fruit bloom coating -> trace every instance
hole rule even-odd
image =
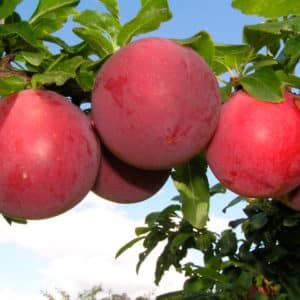
[[[101,69],[97,77],[92,94],[92,118],[104,144],[119,158],[127,163],[143,169],[166,169],[184,162],[191,158],[206,146],[212,136],[217,124],[221,104],[218,86],[214,75],[205,61],[192,49],[179,45],[172,41],[161,38],[146,38],[134,42],[121,49],[108,59]]]
[[[98,176],[95,184],[93,190],[99,196],[113,202],[124,203],[133,203],[142,201],[152,196],[163,186],[170,174],[170,170],[159,170],[155,171],[138,169],[123,162],[116,157],[104,147],[102,147],[102,151],[101,162]]]
[[[54,92],[43,90],[25,90],[2,99],[0,105],[0,212],[10,217],[30,219],[40,219],[55,216],[68,210],[81,201],[92,187],[97,175],[100,159],[100,148],[89,119],[75,106],[62,96]]]
[[[300,110],[296,105],[296,97],[289,92],[285,92],[283,102],[279,103],[266,102],[255,98],[240,90],[232,95],[230,99],[223,105],[218,126],[214,136],[207,150],[207,160],[212,171],[222,184],[238,194],[249,197],[273,197],[284,194],[295,188],[300,182]]]

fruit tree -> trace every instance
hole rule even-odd
[[[158,285],[165,272],[172,266],[186,277],[182,290],[158,296],[159,300],[170,299],[300,299],[300,183],[300,79],[298,75],[300,55],[300,0],[232,0],[232,7],[247,15],[255,15],[261,17],[261,23],[244,26],[242,44],[216,44],[208,32],[202,31],[184,39],[142,36],[173,18],[167,0],[142,0],[140,10],[130,21],[122,24],[118,0],[97,0],[103,9],[94,8],[79,11],[80,0],[39,0],[36,7],[27,19],[23,19],[18,12],[18,6],[23,0],[1,0],[0,7],[0,212],[9,223],[53,217],[73,208],[89,191],[93,191],[102,198],[119,203],[132,203],[146,200],[160,190],[168,178],[172,180],[178,193],[166,208],[158,212],[149,212],[145,219],[145,226],[136,228],[136,237],[121,248],[115,256],[120,255],[136,243],[142,241],[144,249],[138,257],[137,272],[145,259],[161,241],[166,244],[157,260],[154,282]],[[244,213],[239,219],[229,221],[230,228],[218,234],[207,229],[210,212],[210,201],[215,195],[231,191],[237,195],[230,203],[224,203],[224,212],[240,202],[244,202]],[[79,41],[69,46],[57,33],[68,23]],[[203,255],[203,264],[184,260],[191,249]],[[219,182],[212,186],[207,176],[210,169]]]

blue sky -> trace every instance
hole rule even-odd
[[[111,205],[92,196],[73,210],[52,220],[33,222],[26,226],[15,225],[10,228],[4,221],[0,223],[0,299],[10,300],[23,299],[44,299],[40,294],[41,289],[53,287],[65,288],[75,292],[81,288],[87,288],[92,284],[106,281],[107,287],[114,289],[118,288],[109,272],[114,269],[121,274],[130,268],[134,271],[137,254],[135,250],[115,267],[103,262],[104,257],[109,262],[109,253],[113,257],[116,249],[133,236],[133,228],[143,220],[147,213],[164,208],[175,194],[175,190],[171,181],[168,181],[164,188],[151,199],[141,203],[130,205]],[[201,30],[209,32],[216,43],[242,43],[242,29],[245,24],[257,23],[260,19],[245,16],[230,6],[231,0],[169,0],[170,7],[173,14],[173,19],[162,25],[160,29],[147,35],[171,38],[186,38]],[[241,208],[237,207],[229,211],[227,215],[222,215],[221,210],[235,195],[229,194],[213,198],[211,205],[211,213],[215,218],[212,224],[213,228],[223,227],[225,218],[238,218],[241,214]],[[121,0],[121,18],[124,23],[134,16],[139,9],[139,0]],[[37,1],[25,0],[19,8],[20,13],[26,18],[31,14]],[[143,289],[150,288],[147,284],[153,277],[151,266],[148,266],[140,282],[134,285],[140,285]],[[79,7],[99,10],[103,8],[97,0],[83,0]],[[75,40],[71,32],[72,25],[68,24],[59,34],[68,42],[72,44]],[[124,281],[123,292],[132,289],[134,294],[135,287],[126,282],[135,275],[128,275],[128,279],[115,277],[120,281]],[[177,288],[180,288],[180,279],[174,279],[177,275],[170,275],[171,281],[178,284]],[[90,252],[89,248],[82,247],[84,243],[95,249],[95,252]],[[75,276],[76,270],[84,275]],[[100,272],[104,263],[107,269]],[[166,281],[165,285],[170,287],[170,282]],[[210,181],[215,182],[214,178],[210,176]],[[112,234],[106,234],[110,229]],[[90,278],[89,274],[96,275]],[[97,270],[92,269],[98,265]]]

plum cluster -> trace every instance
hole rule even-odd
[[[159,38],[145,38],[132,43],[119,50],[103,64],[99,72],[92,93],[92,113],[89,117],[64,97],[52,91],[28,89],[3,98],[0,103],[0,212],[9,217],[31,219],[39,219],[52,217],[67,211],[81,201],[91,189],[101,197],[116,202],[127,203],[145,200],[158,191],[167,180],[171,168],[190,159],[207,146],[217,126],[221,105],[218,85],[213,73],[205,61],[191,49],[180,45],[171,40]]]

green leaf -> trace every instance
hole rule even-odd
[[[16,7],[22,0],[4,0],[0,1],[0,19],[3,19],[11,15],[14,11]]]
[[[195,227],[200,229],[204,227],[208,219],[209,201],[209,188],[208,181],[206,175],[207,164],[203,156],[199,155],[190,161],[185,164],[181,166],[176,167],[175,171],[172,175],[173,177],[174,183],[182,198],[182,209],[184,217],[189,223]]]
[[[90,28],[95,29],[104,34],[109,36],[113,39],[119,32],[121,26],[119,22],[114,18],[110,15],[106,13],[94,11],[92,10],[86,10],[76,15],[73,19],[73,21]]]
[[[104,58],[114,52],[114,47],[111,41],[108,40],[99,30],[88,28],[75,28],[74,27],[73,32],[85,41],[89,45],[91,49],[97,53],[99,57]]]
[[[187,46],[195,50],[198,54],[204,58],[209,65],[211,64],[214,54],[214,44],[212,40],[210,35],[206,32],[205,31],[201,31],[189,38],[184,39],[180,39],[174,40],[178,43],[182,45]]]
[[[41,74],[37,74],[32,77],[32,82],[33,86],[37,86],[40,84],[44,85],[55,84],[59,86],[63,85],[66,81],[72,78],[76,78],[76,72],[77,70],[84,61],[84,58],[80,56],[76,56],[70,59],[66,59],[62,60],[55,64],[45,72]]]
[[[136,228],[135,229],[135,234],[138,236],[142,235],[149,232],[151,229],[152,228],[146,227],[138,227]]]
[[[35,11],[31,17],[29,22],[32,24],[36,22],[41,18],[46,16],[47,14],[51,14],[65,7],[74,7],[81,1],[79,0],[40,0],[38,5]]]
[[[215,73],[217,74],[221,74],[226,72],[230,69],[237,70],[238,66],[242,64],[247,62],[250,51],[250,49],[249,45],[215,45],[214,49],[215,49],[214,55],[212,63],[212,67]]]
[[[142,2],[142,7],[136,16],[122,27],[119,34],[118,38],[118,42],[119,46],[122,46],[128,44],[134,36],[140,34],[149,32],[159,28],[162,22],[169,20],[172,16],[169,8],[167,0],[146,0]]]
[[[283,93],[281,83],[275,72],[270,68],[261,68],[254,73],[240,79],[240,84],[242,85],[243,89],[247,91],[251,95],[259,99],[275,103],[281,102],[283,99]]]
[[[260,23],[261,24],[249,25],[244,27],[243,36],[244,42],[249,44],[257,51],[263,47],[263,46],[267,46],[271,51],[275,55],[278,50],[279,50],[280,46],[280,39],[285,37],[287,35],[291,34],[293,35],[298,33],[300,29],[300,16],[294,16],[282,21],[275,20],[277,21],[271,21]]]
[[[119,1],[117,0],[97,0],[100,2],[105,5],[105,6],[110,13],[118,20],[119,20]]]
[[[237,9],[241,10],[242,13],[250,15],[255,15],[268,18],[275,18],[292,14],[300,14],[300,2],[297,0],[250,0],[252,1],[244,0],[232,0],[232,6]]]
[[[289,86],[297,88],[300,88],[300,78],[297,76],[293,74],[289,74],[283,73],[285,72],[281,70],[276,72],[277,77],[278,77],[284,86]]]
[[[127,250],[133,246],[135,244],[141,240],[145,238],[145,236],[142,236],[138,237],[134,239],[127,243],[118,250],[115,256],[115,258],[117,258]]]
[[[212,232],[208,231],[207,231],[195,237],[195,242],[197,249],[201,250],[202,252],[206,252],[212,249],[213,247],[214,242],[216,241],[216,237],[215,236]]]
[[[204,267],[198,267],[197,269],[197,273],[202,276],[206,278],[211,279],[215,281],[217,281],[221,283],[226,284],[228,283],[227,277],[217,272],[213,269]]]
[[[16,76],[12,76],[8,77],[0,78],[0,96],[6,96],[14,93],[21,90],[25,89],[27,82],[24,78]]]
[[[229,229],[222,232],[221,237],[218,242],[217,245],[219,253],[223,256],[230,256],[234,255],[237,249],[237,241],[236,234],[231,230]]]
[[[6,36],[13,34],[15,34],[29,45],[35,48],[44,48],[44,47],[40,41],[38,41],[34,31],[33,31],[31,27],[27,22],[23,21],[22,22],[10,24],[5,24],[0,26],[0,38]],[[22,47],[24,50],[24,42],[22,42]]]
[[[285,46],[284,51],[285,55],[290,56],[297,58],[299,58],[300,56],[300,35],[297,35],[287,40]]]

